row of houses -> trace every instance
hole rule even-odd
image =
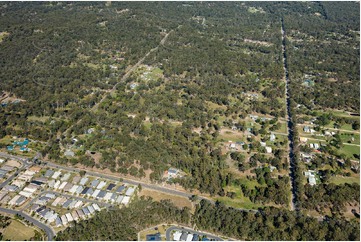
[[[15,167],[7,165],[3,165],[0,169],[0,178],[4,178],[6,174],[7,174],[13,171],[14,169],[15,171]],[[0,159],[3,161],[4,163],[4,159]]]
[[[173,234],[173,240],[176,241],[199,241],[200,237],[197,233],[192,233],[194,234],[184,231],[176,230]],[[210,240],[206,237],[205,237],[201,240],[204,241],[208,241]]]

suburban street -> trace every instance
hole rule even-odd
[[[55,235],[55,233],[53,229],[49,226],[48,226],[33,218],[21,211],[14,210],[0,207],[0,212],[2,212],[15,215],[19,215],[25,218],[25,220],[26,220],[32,223],[37,227],[38,227],[43,230],[44,230],[47,236],[47,240],[50,241],[52,240]]]
[[[147,183],[135,180],[130,179],[122,178],[122,182],[137,186],[140,184],[143,188],[147,188],[148,189],[153,190],[172,195],[183,197],[188,199],[194,194],[187,192],[181,191],[169,188],[164,187],[161,185]],[[84,169],[75,168],[67,166],[63,166],[52,162],[43,162],[43,164],[46,163],[45,166],[55,168],[61,169],[69,171],[74,172],[86,171],[86,174],[89,175],[98,177],[111,180],[116,182],[120,182],[119,181],[121,177],[118,177],[91,171]],[[199,200],[203,199],[207,200],[213,204],[215,203],[215,201],[206,197],[200,196],[198,196]],[[246,211],[257,212],[259,211],[254,209],[250,209],[234,208],[242,211]],[[23,159],[23,157],[17,156],[11,156],[11,158],[18,159],[16,160]],[[0,156],[2,156],[6,157],[7,153],[0,152]]]
[[[30,201],[21,211],[24,211],[32,205],[38,198],[47,193],[52,193],[57,195],[62,196],[69,198],[73,198],[77,200],[84,201],[82,202],[96,203],[105,207],[109,207],[113,206],[112,204],[108,203],[102,202],[95,200],[83,198],[76,196],[66,194],[57,192],[51,190],[47,190],[42,192]]]

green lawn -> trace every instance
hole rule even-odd
[[[247,197],[244,197],[240,187],[230,186],[225,189],[226,192],[235,192],[236,194],[235,198],[233,199],[230,198],[225,196],[226,197],[217,197],[216,199],[224,203],[225,205],[230,206],[237,208],[254,209],[261,208],[259,207],[264,207],[264,205],[258,204],[256,204],[250,201],[251,200]]]
[[[352,155],[355,154],[360,155],[360,148],[359,146],[349,145],[345,145],[338,151],[341,153],[343,153],[347,155],[347,157],[351,158],[352,159],[357,159]]]
[[[348,141],[351,141],[351,142],[351,144],[360,144],[360,135],[358,134],[342,133],[340,135],[342,142],[347,143],[348,143]],[[354,137],[354,141],[352,141],[351,140],[351,137]]]
[[[4,230],[3,235],[4,236],[3,239],[6,240],[17,241],[21,241],[30,240],[35,234],[34,229],[31,228],[26,226],[20,222],[15,220],[13,220],[9,226]]]
[[[331,177],[330,181],[328,182],[333,183],[337,185],[340,184],[348,183],[353,184],[351,183],[356,183],[360,184],[360,178],[358,177],[349,177],[337,176],[333,176],[335,177]]]

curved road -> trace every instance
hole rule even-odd
[[[4,212],[10,214],[19,215],[25,218],[25,220],[26,220],[32,223],[36,226],[45,231],[47,238],[48,241],[51,241],[55,235],[55,233],[52,229],[52,228],[42,223],[26,214],[20,211],[4,208],[0,208],[0,212]]]

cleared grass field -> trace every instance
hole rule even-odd
[[[165,193],[162,193],[157,191],[145,189],[143,188],[141,192],[137,195],[140,197],[141,196],[147,196],[151,197],[156,201],[164,200],[169,199],[176,206],[181,208],[186,207],[192,208],[192,205],[189,199],[182,197],[169,195]]]
[[[6,240],[17,241],[21,241],[30,240],[35,234],[34,229],[31,228],[26,226],[20,222],[15,220],[13,220],[9,226],[4,230],[3,235],[4,236],[3,239]]]
[[[360,156],[360,148],[359,146],[349,145],[344,144],[344,146],[338,151],[341,153],[343,153],[348,157],[352,159],[356,159],[356,157],[354,157],[354,153],[355,154],[359,156]]]
[[[351,183],[356,183],[360,184],[360,177],[356,176],[347,177],[339,176],[333,176],[335,177],[331,177],[330,181],[328,182],[333,183],[337,185],[346,183],[353,184]]]

